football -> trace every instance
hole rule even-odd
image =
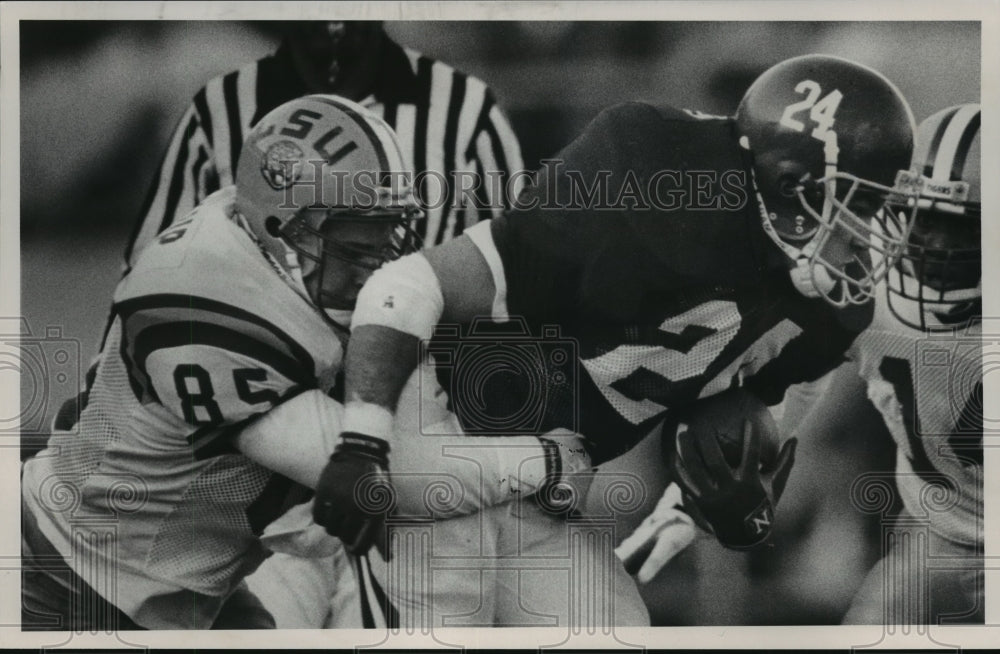
[[[686,425],[687,429],[706,437],[713,436],[719,445],[725,459],[730,466],[737,467],[742,457],[744,421],[750,419],[753,430],[760,435],[762,465],[767,466],[776,460],[780,443],[780,434],[778,426],[766,405],[750,392],[737,388],[699,400],[677,418],[678,426]]]

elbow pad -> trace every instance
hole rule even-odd
[[[360,292],[352,321],[352,330],[363,325],[381,325],[412,335],[423,340],[429,339],[444,310],[444,301],[438,277],[428,261],[422,254],[415,253],[388,263],[373,273]]]

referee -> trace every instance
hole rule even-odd
[[[148,241],[191,210],[211,192],[233,183],[236,165],[245,134],[263,116],[286,101],[312,93],[332,93],[354,100],[383,118],[395,130],[419,186],[417,190],[428,215],[419,228],[427,247],[460,235],[466,226],[501,213],[509,198],[504,192],[509,179],[513,188],[523,167],[518,141],[488,87],[480,80],[396,43],[385,34],[381,21],[285,22],[284,39],[275,53],[210,81],[197,92],[173,134],[125,252],[126,271]],[[476,174],[489,182],[478,185],[475,192],[462,194],[454,174]]]
[[[333,93],[353,100],[382,117],[394,129],[416,181],[418,198],[425,203],[426,220],[419,221],[417,229],[428,247],[453,238],[478,221],[500,214],[519,190],[523,165],[518,141],[489,88],[480,80],[396,43],[385,34],[381,21],[303,21],[282,23],[284,38],[275,53],[210,81],[196,93],[173,134],[124,253],[124,272],[128,272],[143,248],[158,234],[188,213],[209,194],[232,183],[244,136],[259,119],[284,102],[311,93]],[[72,429],[86,403],[87,389],[63,403],[53,421],[53,429]],[[459,193],[454,174],[477,174],[482,182],[473,193]],[[42,448],[39,443],[22,443],[22,461]],[[92,364],[85,382],[88,390],[96,367]]]

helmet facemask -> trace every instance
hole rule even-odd
[[[865,304],[873,300],[878,285],[902,254],[906,243],[908,226],[914,221],[906,219],[905,213],[915,214],[917,203],[905,201],[914,193],[877,183],[837,169],[838,151],[835,134],[829,131],[823,152],[826,160],[824,175],[816,180],[806,173],[798,181],[785,184],[784,196],[794,196],[798,206],[792,204],[794,219],[769,212],[759,191],[758,196],[765,233],[795,263],[791,275],[797,289],[809,297],[820,297],[837,308]],[[894,210],[882,209],[890,197],[897,199]]]
[[[865,304],[873,299],[878,284],[887,277],[888,271],[902,254],[906,241],[908,221],[896,211],[913,211],[908,207],[880,210],[895,189],[845,173],[837,173],[835,169],[816,181],[805,176],[792,190],[804,214],[795,215],[794,229],[802,234],[780,232],[774,225],[778,218],[767,210],[759,194],[763,226],[770,239],[796,264],[791,274],[797,288],[809,297],[821,297],[835,307]]]
[[[815,182],[822,190],[822,206],[818,211],[808,200],[804,184],[797,194],[804,210],[815,220],[818,226],[816,234],[802,250],[796,265],[809,269],[814,286],[822,290],[824,299],[837,307],[865,304],[873,299],[878,285],[886,278],[888,271],[900,257],[906,244],[907,228],[913,221],[906,219],[905,213],[914,211],[913,207],[882,208],[894,189],[845,173],[834,172]],[[850,249],[848,257],[837,250]],[[836,241],[841,241],[841,248],[835,246]]]
[[[933,182],[934,191],[926,190],[927,183],[918,175],[911,173],[906,181],[924,189],[916,202],[921,211],[910,226],[907,246],[889,274],[887,285],[888,304],[895,317],[908,326],[924,330],[949,330],[981,314],[981,276],[982,252],[980,239],[981,223],[981,207],[979,203],[963,201],[969,184],[959,181]]]
[[[347,326],[361,283],[383,264],[419,249],[421,242],[413,224],[423,216],[415,204],[401,203],[368,210],[339,207],[311,206],[299,211],[280,228],[280,237],[297,258],[301,284],[312,301],[338,323]]]
[[[901,258],[890,272],[886,288],[888,306],[895,318],[907,326],[928,331],[950,331],[981,318],[982,305],[981,184],[980,106],[974,102],[942,109],[920,123],[911,169],[897,178],[897,185],[916,192],[909,202],[919,208],[919,213],[912,222],[906,247]]]

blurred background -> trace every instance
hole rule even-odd
[[[275,24],[262,22],[22,21],[20,25],[21,279],[22,312],[35,336],[56,325],[64,337],[78,340],[84,367],[96,351],[121,265],[121,255],[171,131],[195,92],[209,79],[272,52],[280,36]],[[531,168],[569,142],[601,108],[626,100],[645,100],[721,114],[732,113],[750,82],[767,67],[785,58],[810,52],[840,55],[874,67],[894,82],[908,99],[918,121],[947,105],[980,100],[980,24],[967,22],[796,23],[706,22],[448,22],[388,22],[385,29],[396,41],[479,77],[492,87],[520,139],[526,165]],[[862,470],[892,470],[893,447],[850,368],[836,372],[840,384],[857,386],[856,403],[801,429],[800,455],[779,514],[781,528],[770,548],[750,554],[723,551],[709,538],[700,539],[643,591],[656,624],[837,624],[861,578],[878,557],[879,521],[854,509],[849,500],[850,483]],[[635,470],[659,458],[657,443],[646,442],[616,465]],[[44,410],[54,412],[62,398],[51,398]],[[643,517],[641,512],[624,520],[626,529]],[[795,410],[785,424],[795,424]]]

